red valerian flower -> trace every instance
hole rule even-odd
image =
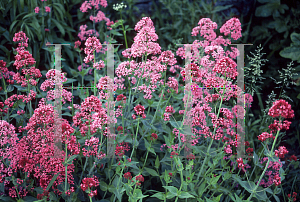
[[[142,115],[143,114],[145,109],[144,106],[143,106],[139,104],[139,106],[138,104],[135,108],[134,106],[134,109],[137,115]]]
[[[89,188],[92,189],[90,188],[99,186],[99,182],[96,176],[93,177],[95,178],[85,178],[83,179],[81,184],[80,186],[83,191],[85,191]],[[97,193],[96,191],[95,196]]]
[[[131,174],[132,173],[128,172],[124,174],[124,178],[127,179],[131,180],[132,178]]]
[[[274,102],[272,107],[269,110],[268,115],[274,117],[274,118],[277,117],[281,116],[285,118],[293,118],[294,116],[294,112],[291,108],[291,105],[286,102],[286,101],[281,99]]]
[[[136,181],[140,181],[135,184],[138,186],[142,184],[139,182],[144,182],[144,177],[141,175],[139,175],[135,177]]]
[[[156,133],[152,133],[151,135],[152,136],[151,139],[152,141],[154,137],[155,141],[158,137]]]

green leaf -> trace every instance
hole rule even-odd
[[[150,168],[145,167],[145,170],[152,176],[159,176],[158,173],[154,170]]]
[[[113,35],[119,36],[123,36],[124,35],[120,33],[113,29],[111,30],[110,30]]]
[[[228,172],[225,172],[225,173],[223,177],[224,182],[225,181],[230,178],[232,174]]]
[[[64,6],[63,8],[62,4],[58,3],[53,3],[53,9],[59,12],[61,21],[63,21],[65,12]]]
[[[270,3],[257,7],[255,12],[255,16],[260,17],[267,17],[272,15],[273,13],[274,12],[279,9],[280,5],[280,2],[276,1],[278,2]]]
[[[151,196],[151,197],[155,197],[161,200],[164,200],[165,198],[165,194],[164,194],[160,192],[158,193],[157,193]]]
[[[107,191],[108,186],[104,181],[100,181],[99,185],[100,183],[100,189],[103,191]]]
[[[174,194],[170,192],[167,192],[166,198],[169,199],[171,199],[175,197],[176,196],[178,195],[176,194]]]
[[[79,155],[75,155],[71,156],[67,161],[67,164],[73,164],[73,160]]]
[[[186,198],[195,198],[195,197],[187,192],[181,192],[179,196],[179,198],[183,199]]]
[[[210,13],[216,13],[224,10],[228,10],[227,9],[232,7],[234,5],[228,5],[224,6],[215,6],[213,11]]]
[[[12,33],[12,30],[16,23],[20,21],[19,20],[15,20],[11,25],[9,29],[9,32]]]
[[[250,193],[253,193],[254,188],[255,190],[256,184],[253,182],[243,181],[238,177],[235,175],[233,175],[233,177],[236,181]],[[267,200],[268,198],[266,194],[266,190],[265,192],[261,186],[260,185],[256,191],[256,193],[254,193],[254,197],[260,200]]]
[[[170,192],[175,195],[177,195],[178,189],[176,187],[172,186],[162,186],[165,188]]]
[[[300,62],[300,45],[294,45],[296,46],[291,45],[290,47],[286,47],[279,53],[281,57],[288,58],[294,61]]]
[[[79,74],[76,70],[72,69],[70,70],[72,75],[74,76],[72,77],[76,77],[74,78],[78,77]]]
[[[155,168],[159,169],[160,164],[158,155],[157,155],[155,163]]]
[[[9,85],[9,87],[8,85],[6,91],[8,92],[12,92],[14,90],[14,86],[13,85]]]
[[[218,177],[213,177],[213,175],[210,181],[210,184],[213,185],[217,184],[217,182],[221,176],[221,175],[216,176]]]
[[[29,18],[36,15],[36,13],[34,12],[32,13],[30,13],[26,15],[22,18],[22,22],[23,21],[27,18]]]
[[[74,56],[72,51],[71,50],[71,46],[64,46],[64,50],[67,54],[70,59],[69,60],[73,63],[71,64],[75,66],[74,60]]]
[[[54,182],[57,178],[59,176],[60,172],[58,172],[52,179],[48,185],[46,189],[48,191]]]
[[[54,23],[61,33],[64,38],[65,35],[65,31],[61,24],[55,19],[53,18],[51,18],[51,21]]]
[[[206,184],[206,179],[200,186],[198,189],[198,194],[200,198],[205,190]]]
[[[294,32],[293,32],[290,37],[292,41],[295,45],[299,45],[300,47],[300,32],[299,34]]]
[[[143,195],[141,190],[140,189],[136,189],[133,194],[134,198],[137,199],[142,199],[150,195]]]
[[[174,122],[176,121],[169,121],[171,125],[175,128],[179,129],[180,125],[181,127],[181,122],[179,121]]]

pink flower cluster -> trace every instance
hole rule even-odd
[[[34,9],[35,13],[39,13],[40,9],[41,8],[37,7]]]
[[[217,61],[215,68],[214,66],[213,71],[218,72],[216,73],[220,73],[224,75],[225,75],[230,78],[235,79],[236,76],[238,76],[238,73],[235,68],[237,67],[237,64],[231,59],[227,57],[223,57],[223,58]]]
[[[115,156],[116,154],[120,160],[121,159],[125,153],[125,151],[129,151],[130,148],[127,142],[123,142],[119,144],[117,144],[115,152]]]
[[[285,146],[279,146],[279,149],[277,150],[275,150],[275,156],[279,157],[280,158],[284,158],[285,154],[289,153],[288,152]]]
[[[229,20],[220,28],[220,32],[225,34],[223,35],[228,36],[226,35],[231,34],[231,37],[235,40],[236,40],[242,36],[241,33],[241,24],[238,18],[232,18]]]
[[[143,106],[139,104],[138,105],[134,107],[134,110],[139,117],[141,114],[144,120],[146,118],[146,114],[144,112],[145,109],[144,106]],[[133,119],[136,119],[136,115],[134,114],[132,114]]]
[[[99,182],[97,177],[95,175],[94,178],[84,178],[82,181],[81,186],[80,184],[81,189],[85,192],[87,190],[89,190],[90,191],[89,196],[92,197],[97,195],[97,189],[93,191],[90,190],[91,188],[99,186]]]
[[[22,72],[25,76],[29,76],[29,80],[25,79],[25,77],[21,75],[20,74],[19,72],[14,75],[13,79],[17,81],[17,83],[22,83],[21,87],[27,87],[28,83],[27,82],[31,83],[31,85],[36,86],[38,82],[34,79],[38,78],[42,77],[42,76],[39,69],[37,69],[30,65],[34,65],[36,62],[35,60],[30,53],[26,50],[25,51],[25,47],[28,47],[27,40],[28,42],[28,38],[24,32],[20,31],[19,33],[16,33],[13,39],[14,42],[19,42],[18,47],[16,50],[18,54],[15,57],[15,61],[13,65],[17,67],[15,68],[18,70],[25,66],[26,66],[22,71]]]
[[[169,116],[174,113],[175,113],[175,112],[174,108],[170,105],[171,106],[167,106],[165,110],[164,117],[164,121],[169,121],[170,120]]]
[[[81,149],[83,150],[83,155],[87,157],[92,156],[97,156],[98,159],[102,159],[103,158],[107,155],[105,154],[103,154],[102,151],[98,154],[98,157],[97,155],[99,143],[99,138],[91,137],[88,141],[88,138],[85,142],[85,146],[92,147],[88,152],[85,148]]]
[[[51,12],[51,8],[47,6],[45,6],[45,11],[49,13]]]
[[[94,52],[95,50],[98,54],[102,48],[102,46],[99,40],[95,37],[90,37],[86,40],[85,44],[86,48],[84,50],[85,54],[86,54],[88,55],[84,58],[84,62],[87,63],[93,60],[94,58]]]
[[[274,184],[276,185],[274,186],[279,186],[281,183],[281,178],[279,176],[279,171],[282,166],[280,159],[279,158],[279,163],[277,162],[270,161],[268,168],[272,168],[275,172],[274,172],[271,170],[267,171],[265,175],[268,176],[269,176],[268,179],[267,183],[264,179],[261,180],[260,185],[261,186],[268,187]],[[268,157],[266,157],[262,159],[263,160],[259,162],[262,164],[269,159],[268,158]],[[257,180],[256,185],[258,182]]]
[[[131,180],[132,178],[131,174],[132,173],[128,172],[123,175],[125,179],[127,179]]]
[[[291,108],[291,105],[286,102],[286,101],[281,99],[274,102],[272,107],[269,110],[269,111],[268,115],[274,117],[274,118],[277,117],[281,116],[285,118],[293,118],[294,116],[294,112]]]
[[[56,81],[57,82],[62,84],[62,82],[66,82],[67,80],[66,76],[65,78],[65,73],[61,73],[60,71],[55,69],[52,69],[47,72],[46,77],[47,78],[41,85],[41,90],[46,91],[47,91],[47,88],[55,88],[55,83],[56,75],[60,75],[60,82],[58,81]],[[62,90],[61,88],[61,93],[62,103],[65,104],[66,102],[66,100],[70,102],[72,101],[72,93],[63,88]],[[59,98],[59,95],[57,94],[57,90],[49,90],[47,93],[47,99],[51,101],[52,100],[56,100],[54,99]]]
[[[80,132],[84,137],[89,130],[89,126],[91,127],[90,130],[91,134],[94,134],[98,129],[103,129],[103,126],[108,123],[107,118],[106,109],[102,108],[102,103],[98,98],[93,95],[89,97],[88,97],[81,103],[81,107],[80,109],[73,117],[74,126],[79,126],[80,128]],[[93,114],[91,113],[94,112]]]
[[[262,134],[258,136],[258,140],[262,141],[263,143],[266,139],[271,138],[275,139],[275,138],[272,133],[268,134],[270,133],[264,132]]]
[[[17,145],[17,141],[19,140],[15,131],[15,127],[4,120],[0,120],[0,155],[3,159],[12,158],[14,154],[13,153],[12,148],[13,148]],[[5,166],[5,165],[2,160],[0,163],[0,168],[1,178],[0,183],[4,182],[1,180],[4,179],[6,177],[11,176],[12,172],[9,168]]]
[[[99,4],[103,7],[107,7],[107,1],[105,0],[90,0],[88,1],[83,2],[80,8],[81,12],[87,12],[88,9],[92,9],[91,5],[92,6],[94,6],[97,11],[99,8]]]
[[[137,181],[136,184],[138,186],[142,185],[141,184],[140,182],[144,182],[144,177],[141,175],[139,175],[135,177],[136,181]]]
[[[34,112],[33,116],[29,120],[29,122],[25,128],[28,131],[26,136],[23,136],[16,145],[10,145],[11,149],[7,155],[10,162],[11,171],[16,172],[19,170],[27,172],[28,176],[34,177],[37,180],[39,180],[39,185],[45,190],[55,174],[59,172],[61,173],[52,186],[54,189],[59,184],[63,182],[65,178],[64,174],[65,167],[63,166],[64,158],[51,158],[54,154],[55,147],[53,147],[54,141],[54,131],[58,130],[58,127],[62,127],[62,136],[67,136],[62,138],[62,142],[68,145],[68,149],[74,148],[68,156],[79,154],[79,150],[80,144],[76,144],[76,137],[73,135],[73,141],[67,143],[64,139],[70,139],[74,129],[70,127],[68,121],[61,119],[62,126],[57,126],[54,124],[54,120],[60,120],[55,117],[54,110],[52,105],[45,105],[44,99],[42,99],[38,107]],[[74,165],[68,165],[68,171],[67,175],[68,183],[73,184],[73,179],[72,172],[74,172]]]
[[[161,48],[158,43],[154,43],[157,41],[158,37],[156,33],[155,32],[155,28],[152,21],[149,17],[145,17],[136,24],[135,29],[138,33],[137,34],[134,38],[134,42],[131,47],[128,51],[130,52],[130,56],[136,58],[136,57],[140,57],[145,54],[147,55],[152,54],[160,54],[161,52]]]
[[[90,36],[94,34],[95,34],[96,37],[99,37],[99,33],[96,31],[92,29],[91,29],[87,31],[86,32],[87,25],[81,25],[79,29],[80,29],[80,34],[79,32],[78,36],[82,42],[83,41],[86,40],[85,34],[86,35]]]
[[[282,124],[282,121],[279,122],[276,120],[275,119],[273,124],[269,125],[269,129],[271,129],[271,133],[274,133],[279,130],[288,130],[290,125],[291,125],[291,122],[287,121],[288,120],[284,120]]]

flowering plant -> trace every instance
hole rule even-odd
[[[64,73],[55,69],[48,70],[46,80],[41,84],[40,89],[47,92],[47,99],[42,98],[33,113],[29,112],[30,119],[25,128],[19,127],[20,139],[16,133],[16,128],[10,123],[11,113],[18,111],[13,102],[16,98],[29,102],[38,94],[33,89],[28,96],[13,95],[0,102],[1,108],[0,134],[1,142],[0,146],[1,158],[0,167],[3,199],[11,200],[15,198],[27,200],[34,198],[55,201],[84,201],[86,196],[90,201],[97,199],[104,201],[141,201],[145,198],[149,197],[167,201],[233,201],[268,201],[271,196],[278,200],[279,187],[285,179],[282,160],[288,152],[285,146],[277,146],[277,141],[281,135],[280,131],[289,129],[291,122],[283,119],[294,119],[294,113],[289,103],[282,99],[276,100],[268,111],[268,115],[275,120],[269,127],[269,131],[263,131],[256,138],[263,146],[261,150],[255,151],[246,140],[248,158],[236,158],[238,142],[242,137],[233,129],[242,127],[232,121],[237,118],[242,119],[240,111],[245,107],[249,108],[253,99],[250,94],[246,94],[246,105],[241,107],[233,99],[240,99],[242,89],[233,82],[238,75],[237,66],[234,60],[239,54],[239,49],[232,47],[226,51],[227,46],[231,44],[231,40],[217,35],[214,31],[218,26],[208,18],[199,19],[198,26],[192,30],[192,36],[203,35],[204,41],[195,40],[190,47],[190,55],[187,55],[188,46],[178,48],[176,55],[191,62],[181,68],[171,50],[163,51],[157,42],[158,36],[155,32],[153,21],[148,17],[144,17],[135,26],[136,35],[132,46],[121,52],[126,60],[119,63],[115,71],[117,77],[113,80],[108,76],[103,76],[106,60],[98,60],[96,53],[101,51],[102,45],[96,36],[87,38],[84,51],[85,55],[84,62],[93,64],[95,83],[94,95],[87,94],[85,99],[79,105],[75,104],[68,107],[75,113],[70,124],[68,120],[59,117],[52,102],[56,97],[54,89],[55,75],[59,77],[63,83],[67,80]],[[25,50],[27,37],[23,32],[18,32],[14,41],[22,41],[14,64],[18,70],[22,68],[28,79],[19,79],[20,75],[12,78],[26,87],[30,85],[35,86],[40,75],[38,70],[30,66],[34,65],[34,60],[29,52]],[[231,18],[220,28],[220,32],[236,40],[241,37],[241,22],[236,18]],[[116,101],[111,102],[117,106],[116,117],[112,118],[108,110],[111,105],[109,98],[112,91],[117,92]],[[72,92],[62,89],[62,103],[67,107],[72,100]],[[113,131],[115,147],[104,143],[109,141],[113,123],[118,131]],[[63,151],[55,145],[56,131],[60,132]],[[0,61],[0,69],[7,78],[6,62]],[[81,8],[84,13],[92,4],[86,1]],[[176,77],[171,76],[167,78],[167,71],[178,73]],[[189,82],[183,87],[181,81]],[[234,86],[226,90],[224,86]],[[185,156],[186,149],[190,153]],[[9,189],[4,193],[4,187]],[[57,152],[62,155],[55,156]],[[100,5],[106,5],[104,1]],[[113,154],[113,158],[107,157]]]

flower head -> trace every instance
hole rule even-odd
[[[33,10],[35,10],[35,13],[39,13],[40,9],[41,8],[37,7]]]
[[[50,13],[51,9],[50,7],[46,6],[45,7],[45,11],[49,13]]]
[[[274,118],[277,117],[281,116],[285,118],[293,118],[294,116],[294,112],[291,108],[291,105],[286,102],[286,101],[281,99],[274,102],[272,107],[269,110],[268,115],[274,117]]]

